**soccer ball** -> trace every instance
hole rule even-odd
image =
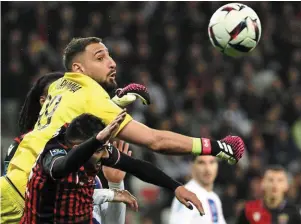
[[[248,54],[250,52],[256,47],[260,39],[261,35],[261,25],[260,20],[254,10],[247,6],[243,4],[239,3],[231,3],[223,6],[218,9],[212,16],[208,27],[208,31],[211,43],[216,48],[222,52],[222,53],[232,57],[237,57]]]

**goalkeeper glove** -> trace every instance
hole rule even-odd
[[[150,103],[150,96],[146,87],[142,85],[138,84],[132,83],[123,88],[120,88],[116,90],[116,94],[112,99],[113,102],[119,106],[123,108],[127,106],[132,103],[138,98],[141,100],[144,105],[149,105]]]
[[[240,137],[236,136],[228,136],[224,138],[224,139],[216,141],[217,140],[211,140],[206,138],[202,138],[200,139],[201,143],[197,139],[193,140],[195,141],[194,145],[193,152],[198,155],[212,155],[218,157],[219,159],[227,161],[230,165],[236,164],[242,157],[246,147],[243,141]]]
[[[221,158],[219,159],[225,160],[231,165],[236,164],[242,157],[246,147],[243,141],[240,137],[236,136],[229,136],[231,135],[227,136],[221,140],[218,140],[217,143],[218,147],[215,147],[219,149],[216,152],[216,157]]]

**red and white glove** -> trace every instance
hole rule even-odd
[[[144,105],[149,105],[150,103],[150,96],[146,87],[140,84],[138,84],[132,83],[123,88],[120,88],[116,90],[116,94],[112,99],[113,102],[119,106],[123,108],[134,102],[137,98],[141,100]]]

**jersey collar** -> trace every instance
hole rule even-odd
[[[278,207],[272,209],[267,207],[264,201],[265,200],[261,200],[263,206],[270,211],[282,211],[286,205],[287,204],[287,200],[285,198],[280,204]]]
[[[87,75],[80,73],[67,72],[64,74],[64,78],[68,80],[72,81],[79,84],[83,86],[87,86],[91,88],[96,88],[101,89],[102,92],[108,97],[109,97],[109,95],[105,89],[98,83],[93,79]]]

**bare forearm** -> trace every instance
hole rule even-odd
[[[154,131],[156,135],[156,141],[149,147],[155,151],[166,154],[174,154],[172,155],[179,154],[189,154],[192,152],[193,144],[193,138],[179,134],[169,131],[164,131],[154,130]]]
[[[119,134],[118,137],[127,142],[147,147],[152,150],[160,153],[171,154],[188,154],[192,152],[193,144],[193,138],[172,132],[168,131],[158,130],[152,129],[136,121],[132,121],[122,129]]]
[[[216,156],[223,160],[226,160],[229,164],[233,164],[237,163],[242,156],[245,149],[245,145],[242,139],[238,136],[228,136],[221,140],[213,140],[206,138],[195,138],[186,136],[172,132],[152,129],[134,120],[132,120],[119,132],[118,137],[123,140],[132,143],[140,145],[147,147],[156,152],[175,155],[178,154],[187,154],[192,153],[196,155],[211,155]]]

